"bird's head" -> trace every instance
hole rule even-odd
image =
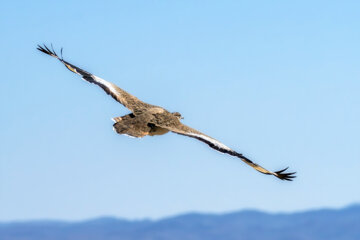
[[[180,119],[184,119],[179,112],[173,112],[172,114],[180,120]]]

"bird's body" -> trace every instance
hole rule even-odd
[[[240,153],[236,152],[217,140],[183,124],[180,121],[182,118],[180,113],[176,112],[170,112],[161,107],[149,104],[142,101],[112,83],[107,81],[81,69],[67,62],[58,56],[54,50],[51,50],[44,45],[44,47],[38,46],[38,50],[51,56],[56,58],[60,61],[71,71],[81,76],[84,80],[97,85],[102,88],[105,92],[113,97],[117,101],[129,109],[133,113],[120,117],[116,117],[112,119],[114,121],[113,128],[115,132],[132,137],[140,138],[149,135],[149,136],[162,135],[170,131],[182,135],[194,138],[206,143],[212,148],[223,153],[238,157],[244,162],[263,174],[273,175],[283,180],[287,180],[291,181],[294,177],[294,173],[287,173],[285,172],[287,168],[276,172],[272,172],[265,169],[247,158]]]
[[[113,118],[115,124],[113,125],[114,129],[118,134],[122,134],[134,137],[143,137],[147,135],[152,136],[165,134],[170,131],[168,129],[157,126],[153,123],[152,123],[154,119],[159,118],[164,118],[165,114],[167,119],[173,119],[173,121],[178,120],[174,116],[165,110],[164,113],[158,114],[152,114],[151,108],[149,111],[144,112],[136,116],[134,114],[130,114],[120,117]]]

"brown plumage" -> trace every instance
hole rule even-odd
[[[114,122],[113,128],[117,133],[139,138],[148,135],[152,136],[157,135],[162,135],[170,131],[182,135],[197,139],[207,144],[212,148],[220,152],[228,154],[237,157],[261,173],[269,175],[273,175],[280,179],[292,181],[295,176],[295,172],[286,173],[287,168],[279,171],[273,172],[265,169],[259,165],[253,162],[241,154],[231,149],[217,140],[183,124],[179,121],[183,118],[177,111],[172,113],[161,107],[145,103],[120,88],[114,84],[98,77],[71,64],[59,57],[53,49],[51,50],[46,46],[41,46],[39,44],[37,49],[44,53],[56,58],[66,66],[71,71],[79,75],[85,80],[101,87],[105,92],[113,97],[117,101],[129,109],[133,113],[120,117],[113,118]]]

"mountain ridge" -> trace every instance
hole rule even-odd
[[[46,220],[0,223],[0,238],[6,240],[35,240],[86,239],[90,240],[107,239],[144,239],[148,240],[157,239],[177,240],[182,239],[205,239],[209,240],[216,239],[256,239],[279,240],[284,239],[307,240],[311,239],[318,240],[347,240],[360,239],[360,204],[355,204],[341,209],[322,209],[290,213],[269,213],[256,210],[245,210],[222,214],[188,213],[156,220],[145,219],[141,220],[129,220],[112,217],[103,217],[81,221],[66,221]]]

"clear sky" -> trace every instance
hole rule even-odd
[[[273,212],[294,211],[325,207],[337,207],[360,202],[360,93],[360,5],[359,1],[285,1],[6,1],[1,4],[0,13],[1,34],[0,141],[0,221],[39,219],[54,219],[77,220],[107,215],[132,219],[161,217],[193,211],[218,213],[251,208]],[[293,182],[283,182],[273,177],[260,174],[233,157],[216,152],[201,142],[171,133],[162,136],[134,139],[114,134],[110,118],[128,114],[128,110],[108,96],[99,88],[83,81],[55,60],[36,50],[36,44],[52,43],[57,50],[64,46],[64,59],[116,84],[144,101],[180,112],[185,118],[183,122],[227,144],[270,170],[277,170],[288,166],[299,175]]]

